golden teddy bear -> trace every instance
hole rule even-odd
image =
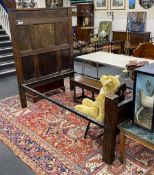
[[[117,76],[108,75],[104,75],[100,78],[100,82],[101,82],[103,86],[100,91],[99,95],[97,96],[95,101],[93,101],[87,98],[83,99],[82,104],[78,105],[75,106],[75,109],[80,112],[89,116],[97,120],[98,121],[103,122],[104,120],[104,116],[105,116],[104,112],[105,104],[104,105],[105,100],[105,96],[109,94],[115,94],[115,93],[118,89],[120,86],[119,76],[115,75]]]

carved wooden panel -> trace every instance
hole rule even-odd
[[[73,61],[71,61],[70,57],[69,59],[70,51],[69,49],[64,49],[62,50],[61,51],[61,55],[60,53],[61,57],[61,60],[60,58],[61,62],[61,67],[62,65],[61,70],[65,70],[69,68],[72,67],[73,63]],[[68,66],[69,64],[69,67]]]
[[[65,77],[73,75],[74,69],[72,57],[72,26],[71,19],[72,21],[71,12],[71,8],[56,8],[54,9],[13,9],[9,11],[9,16],[10,26],[12,37],[13,49],[16,65],[17,74],[19,86],[20,88],[22,83],[44,80],[51,78],[52,80],[59,83],[59,88],[63,83],[64,73],[65,71]],[[44,88],[41,81],[40,87]],[[61,78],[61,84],[59,81]],[[24,98],[21,92],[22,98]],[[47,86],[47,83],[44,85]],[[19,90],[22,91],[22,89]]]
[[[28,60],[27,57],[23,57],[22,60],[22,66],[24,78],[26,80],[34,78],[35,76],[34,66],[33,61],[33,56],[29,56]]]
[[[38,61],[39,59],[38,64],[40,70],[40,74],[41,76],[50,74],[56,72],[58,68],[57,61],[57,55],[55,51],[52,51],[54,52],[39,54],[38,57]]]
[[[21,51],[26,50],[32,50],[31,39],[30,34],[30,30],[28,26],[19,26],[21,27],[17,27],[18,39],[17,37],[18,41],[18,44],[20,48]]]
[[[56,27],[57,28],[56,32],[56,36],[57,42],[56,43],[57,45],[64,44],[65,44],[69,42],[68,38],[69,39],[68,35],[69,37],[69,32],[67,26],[67,22],[59,22]]]
[[[55,33],[54,29],[55,25],[53,24],[39,24],[32,26],[35,28],[33,29],[34,31],[35,40],[38,42],[36,42],[36,46],[37,50],[39,48],[52,47],[50,46],[55,45]]]

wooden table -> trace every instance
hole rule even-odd
[[[154,150],[154,133],[151,132],[141,128],[133,124],[129,121],[126,121],[122,123],[117,127],[120,129],[120,160],[123,164],[125,157],[125,143],[127,138],[129,138],[134,141],[138,143],[143,145],[144,146],[149,148],[150,149]]]
[[[130,60],[137,60],[137,62],[146,61],[148,61],[150,63],[154,63],[154,60],[142,58],[130,56],[123,55],[111,53],[99,51],[100,52],[95,52],[88,54],[77,56],[76,58],[82,61],[83,65],[82,63],[82,74],[84,74],[85,68],[85,63],[90,62],[96,63],[97,73],[97,79],[99,79],[98,75],[99,75],[98,69],[100,64],[104,65],[108,65],[113,67],[122,68],[120,69],[125,69],[127,64],[128,64]]]
[[[137,60],[138,62],[143,61],[148,61],[149,63],[153,63],[154,61],[154,60],[142,58],[130,56],[123,55],[111,53],[99,51],[99,52],[90,53],[90,54],[81,55],[76,57],[77,58],[83,61],[83,62],[85,61],[89,61],[100,64],[113,66],[114,67],[123,68],[121,69],[126,68],[126,66],[129,62],[131,60]]]

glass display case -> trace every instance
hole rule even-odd
[[[135,70],[135,74],[134,93],[134,116],[133,123],[137,125],[147,129],[153,132],[154,132],[154,63],[142,67]]]

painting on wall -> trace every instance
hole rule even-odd
[[[146,17],[146,15],[147,17],[146,12],[128,12],[127,17],[127,31],[132,32],[143,32],[145,31],[145,27]]]
[[[129,9],[135,9],[135,6],[136,0],[129,0]]]
[[[46,6],[47,8],[51,8],[62,7],[63,5],[63,0],[46,0]]]
[[[111,3],[111,9],[125,9],[125,0],[111,0],[110,5]]]
[[[36,0],[18,0],[17,3],[17,8],[35,8],[37,4]]]
[[[94,1],[92,0],[70,0],[71,7],[72,6],[74,6],[79,3],[92,3]]]
[[[108,5],[108,0],[94,0],[95,9],[97,10],[98,8],[98,10],[101,9],[107,9]]]

